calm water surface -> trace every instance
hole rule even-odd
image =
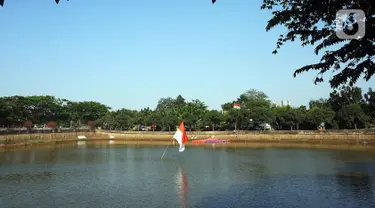
[[[0,152],[0,208],[15,207],[47,208],[68,207],[122,207],[206,207],[210,208],[229,207],[254,207],[291,208],[295,207],[312,208],[333,208],[337,207],[364,208],[375,208],[375,156],[374,152],[365,151],[270,148],[235,148],[187,147],[185,153],[177,153],[177,147],[170,147],[163,160],[160,159],[165,147],[161,146],[91,145],[65,145],[65,147],[56,146],[48,148],[6,152]]]

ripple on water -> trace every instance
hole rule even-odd
[[[254,207],[291,208],[295,207],[314,208],[351,207],[374,208],[374,194],[375,158],[373,154],[350,152],[352,160],[345,156],[345,151],[270,148],[246,149],[204,148],[190,147],[183,153],[178,153],[176,149],[169,149],[163,160],[159,159],[165,148],[161,147],[125,148],[97,147],[31,150],[20,152],[4,153],[0,158],[0,202],[2,207],[93,207],[164,207]]]
[[[43,171],[45,172],[33,173],[15,173],[0,175],[0,181],[19,181],[23,180],[28,181],[42,180],[46,180],[56,175],[55,174],[55,173],[47,171]]]

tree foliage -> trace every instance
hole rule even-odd
[[[365,114],[369,116],[369,122],[371,123],[375,123],[375,91],[374,91],[370,88],[368,92],[364,94],[364,96],[362,100],[362,109],[364,110]]]
[[[267,95],[260,91],[252,89],[240,94],[237,99],[224,103],[221,111],[208,109],[207,105],[202,100],[186,100],[181,94],[174,98],[170,97],[160,99],[155,109],[144,108],[139,111],[128,109],[111,110],[108,106],[92,101],[75,102],[50,96],[20,96],[0,97],[0,127],[23,127],[32,128],[38,125],[55,129],[61,127],[76,128],[93,125],[97,128],[112,130],[138,130],[173,131],[183,119],[187,129],[191,131],[198,130],[231,130],[235,129],[244,130],[262,129],[265,123],[270,124],[275,130],[291,130],[314,129],[322,122],[326,123],[326,128],[340,128],[344,129],[368,127],[375,122],[375,94],[371,88],[362,96],[362,89],[355,87],[344,87],[331,93],[328,99],[319,99],[310,101],[309,110],[304,106],[297,107],[272,105]],[[233,108],[233,102],[240,103],[240,109]]]
[[[350,128],[355,128],[356,130],[359,125],[360,125],[364,126],[367,121],[368,118],[359,104],[349,104],[351,105],[346,105],[341,108],[340,109],[337,114],[338,119],[341,121],[343,126],[346,126]]]
[[[89,121],[94,121],[103,117],[110,109],[109,107],[100,103],[91,101],[89,102],[75,102],[56,98],[53,96],[29,96],[25,97],[21,96],[13,96],[9,97],[0,97],[0,126],[13,127],[17,127],[22,126],[24,122],[29,121],[36,125],[46,125],[51,122],[56,122],[56,125],[68,127],[76,127],[88,124]]]
[[[294,76],[307,71],[314,70],[318,72],[314,82],[316,84],[324,81],[323,75],[329,71],[335,74],[330,79],[331,88],[336,88],[348,84],[352,86],[362,77],[367,81],[374,75],[375,71],[374,59],[375,51],[375,47],[374,43],[375,39],[375,1],[363,0],[341,0],[333,1],[311,0],[264,0],[261,9],[267,9],[272,11],[272,16],[265,29],[268,31],[277,26],[282,26],[287,30],[286,34],[281,34],[277,41],[276,48],[272,53],[276,54],[283,44],[288,42],[292,42],[299,39],[302,46],[311,45],[315,47],[314,53],[318,56],[320,52],[324,52],[319,62],[307,65],[298,69],[294,72]],[[361,39],[346,40],[338,38],[335,33],[336,13],[342,9],[360,9],[364,11],[366,18],[365,24],[366,32],[366,36]],[[332,46],[337,46],[338,44],[343,45],[338,49],[328,50]]]

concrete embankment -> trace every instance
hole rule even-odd
[[[189,140],[190,141],[197,139],[205,139],[210,137],[214,137],[222,139],[227,139],[231,143],[304,143],[327,144],[358,144],[375,145],[375,132],[353,131],[318,132],[316,131],[285,131],[263,132],[239,132],[235,135],[231,132],[218,131],[214,132],[210,131],[201,132],[195,131],[197,132],[188,132]],[[53,143],[76,141],[79,135],[86,136],[86,140],[107,141],[112,136],[114,141],[123,141],[148,143],[169,142],[172,140],[173,132],[158,132],[110,131],[98,131],[96,132],[89,132],[53,133],[27,134],[0,135],[0,147],[29,146],[34,144]]]
[[[95,132],[70,132],[68,133],[46,133],[24,134],[18,134],[4,135],[0,135],[0,148],[3,147],[26,146],[43,143],[52,143],[60,141],[72,141],[77,140],[77,137],[81,135],[90,138],[94,139],[98,138],[103,137],[103,134],[99,134]]]
[[[230,132],[219,131],[215,132],[209,131],[204,132],[188,132],[189,140],[200,139],[205,139],[211,137],[215,137],[221,139],[227,139],[231,142],[243,143],[252,142],[268,142],[275,143],[273,142],[298,143],[314,143],[347,144],[358,144],[362,143],[370,145],[371,144],[375,145],[375,132],[353,131],[317,132],[319,131],[285,131],[263,132],[240,132],[235,135]],[[140,141],[170,141],[173,135],[173,132],[135,132],[101,131],[97,134],[101,134],[105,137],[113,136],[114,138],[119,140]]]

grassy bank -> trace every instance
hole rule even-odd
[[[189,141],[197,139],[205,139],[214,136],[221,139],[227,139],[231,143],[235,143],[239,144],[244,143],[271,143],[296,144],[300,143],[315,144],[348,144],[375,145],[375,132],[369,131],[335,131],[329,132],[307,131],[284,131],[262,132],[248,132],[242,131],[235,135],[231,132],[227,132],[223,131],[219,132],[213,132],[208,131],[204,132],[188,132],[189,137]],[[126,141],[131,142],[143,142],[156,144],[157,143],[170,142],[172,139],[173,132],[136,132],[102,131],[96,132],[88,132],[52,133],[24,134],[0,135],[0,148],[3,147],[30,146],[39,144],[78,141],[77,136],[82,135],[86,136],[88,141],[108,141],[109,137],[114,136],[113,140],[116,142]]]

